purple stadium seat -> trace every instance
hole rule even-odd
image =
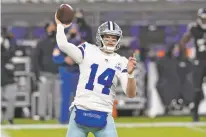
[[[28,31],[26,27],[17,26],[13,26],[9,31],[14,35],[15,39],[21,39],[26,38],[28,32],[26,31]]]
[[[187,28],[187,25],[183,24],[181,25],[179,25],[179,31],[180,35],[182,35],[186,32]]]
[[[166,36],[165,39],[165,43],[168,45],[178,43],[181,37],[180,30],[179,31],[179,26],[165,26],[165,32]]]
[[[177,33],[178,29],[176,26],[165,26],[165,33],[168,34],[172,34]]]
[[[138,38],[133,39],[130,43],[130,47],[134,50],[138,49],[142,46],[140,46],[140,42]]]
[[[182,36],[185,32],[187,28],[187,25],[181,24],[183,25],[171,26],[165,26],[165,31],[166,35],[165,42],[167,45],[175,43],[178,43],[180,40]]]
[[[130,36],[138,37],[140,32],[140,27],[136,25],[135,26],[131,26],[129,34],[130,34]]]
[[[32,37],[35,38],[41,38],[46,36],[46,33],[44,27],[36,27],[32,28]]]

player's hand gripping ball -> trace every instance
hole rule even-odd
[[[57,10],[56,14],[55,15],[55,19],[57,24],[60,23],[61,23],[67,26],[71,24],[73,20],[74,16],[74,11],[72,7],[68,4],[62,4]]]

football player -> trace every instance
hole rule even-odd
[[[112,115],[112,110],[115,94],[115,89],[117,85],[119,79],[123,90],[128,97],[132,98],[136,96],[136,83],[134,77],[134,71],[136,64],[136,58],[130,57],[128,61],[125,57],[123,57],[114,52],[120,48],[120,41],[122,38],[122,31],[120,27],[115,23],[111,21],[106,22],[100,25],[97,31],[96,37],[97,45],[93,45],[86,42],[78,46],[78,47],[68,42],[64,32],[64,26],[55,15],[55,19],[57,24],[57,30],[56,39],[59,47],[61,51],[65,53],[72,58],[75,62],[79,64],[80,74],[75,98],[70,108],[71,113],[67,135],[67,137],[87,137],[88,133],[91,132],[97,137],[118,137],[116,129]]]
[[[197,21],[188,25],[188,29],[184,36],[183,37],[180,42],[180,49],[181,47],[182,51],[185,51],[185,46],[193,37],[194,39],[196,51],[196,57],[194,62],[195,66],[194,71],[194,85],[195,89],[194,96],[195,94],[194,101],[194,107],[192,111],[193,121],[199,121],[198,110],[199,105],[204,96],[203,95],[202,85],[203,83],[203,79],[206,75],[206,8],[203,8],[199,9],[197,14],[198,16]]]

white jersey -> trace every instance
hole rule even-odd
[[[114,100],[115,96],[115,89],[118,83],[118,79],[120,82],[123,90],[126,94],[127,81],[128,79],[127,72],[127,66],[128,60],[124,57],[121,56],[116,53],[112,54],[107,54],[101,51],[97,46],[90,44],[86,42],[82,44],[78,47],[76,47],[70,43],[62,39],[62,33],[59,33],[57,28],[57,41],[60,49],[74,59],[79,65],[80,73],[79,80],[74,101],[72,104],[72,106],[74,105],[82,107],[82,108],[94,110],[107,112],[111,113]],[[59,41],[61,40],[67,42],[67,46],[59,46],[61,45],[65,45],[65,43]],[[60,28],[62,27],[57,26]]]

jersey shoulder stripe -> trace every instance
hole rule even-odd
[[[80,50],[82,54],[83,60],[84,58],[86,46],[86,42],[82,43],[77,47],[80,49]]]

